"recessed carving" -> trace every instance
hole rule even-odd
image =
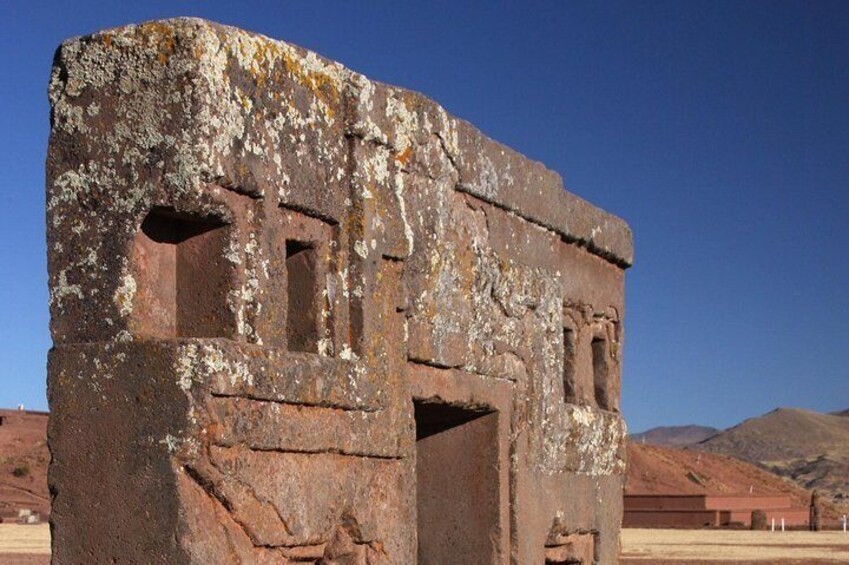
[[[318,349],[320,322],[320,289],[318,281],[319,269],[317,251],[312,243],[293,240],[286,240],[287,306],[287,339],[289,351],[317,353]]]
[[[610,379],[610,374],[609,351],[607,340],[603,338],[595,337],[591,345],[592,349],[593,379],[595,400],[598,407],[605,410],[611,410]]]
[[[165,208],[155,208],[146,216],[135,239],[131,254],[134,291],[120,307],[129,313],[133,332],[143,337],[167,338],[172,337],[229,337],[234,330],[227,314],[227,295],[230,288],[230,270],[222,259],[227,239],[227,226],[221,219],[181,213]]]
[[[565,403],[576,403],[578,399],[576,377],[576,349],[575,332],[570,328],[563,328],[563,377],[564,399]]]

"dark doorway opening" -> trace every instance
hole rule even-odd
[[[425,402],[415,402],[418,541],[418,565],[472,565],[495,562],[498,554],[497,541],[499,537],[498,414],[492,411],[472,410],[449,404]]]

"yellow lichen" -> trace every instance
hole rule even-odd
[[[163,65],[167,63],[168,59],[174,52],[176,44],[174,34],[174,30],[172,26],[161,22],[148,22],[137,27],[137,32],[147,41],[148,45],[156,49],[157,53],[156,58]]]
[[[339,89],[337,80],[325,73],[305,69],[299,60],[287,53],[283,53],[283,58],[284,66],[288,74],[294,78],[301,84],[306,87],[320,100],[327,104],[338,104],[339,100]],[[333,110],[328,107],[327,112],[329,120],[333,118]]]

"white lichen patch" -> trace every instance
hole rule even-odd
[[[174,370],[178,378],[177,381],[178,386],[185,391],[191,390],[195,374],[195,368],[198,362],[198,344],[189,344],[180,348],[176,358]]]
[[[404,190],[405,186],[403,174],[399,170],[395,176],[395,181],[393,187],[395,195],[398,201],[401,219],[403,224],[405,238],[407,243],[407,255],[413,254],[414,249],[414,235],[412,227],[409,222],[406,204],[404,196]]]
[[[317,346],[318,354],[326,357],[332,355],[333,351],[333,346],[332,339],[325,337],[319,339]]]
[[[355,252],[359,256],[363,259],[367,259],[369,252],[368,246],[365,241],[359,240],[354,243],[353,247]]]
[[[83,294],[80,284],[70,284],[67,279],[67,273],[65,269],[59,272],[56,284],[51,288],[50,293],[49,304],[61,309],[63,305],[63,301],[72,296],[82,300]]]
[[[137,291],[137,285],[133,276],[129,273],[125,273],[120,280],[120,284],[117,288],[114,295],[113,300],[121,316],[127,316],[131,314],[133,310],[133,301]]]
[[[395,151],[401,154],[413,145],[416,134],[420,131],[417,114],[409,110],[403,97],[403,92],[393,90],[387,98],[386,111],[388,117],[393,121],[395,128]]]
[[[562,453],[573,451],[578,455],[574,470],[578,473],[593,476],[599,476],[624,473],[625,464],[620,454],[627,432],[624,422],[619,415],[584,406],[567,406],[563,413],[564,418],[561,422],[563,433],[554,435],[562,444],[557,446]]]
[[[170,434],[166,434],[164,438],[159,441],[160,444],[165,446],[169,453],[175,453],[179,450],[182,443],[182,440]]]
[[[239,243],[236,238],[232,238],[228,241],[228,245],[224,252],[224,256],[226,260],[235,265],[240,265],[242,262]]]
[[[175,360],[174,370],[178,378],[177,383],[183,390],[190,391],[194,383],[204,383],[209,384],[214,380],[221,380],[230,386],[253,386],[255,379],[245,360],[236,358],[231,354],[213,344],[200,344],[191,343],[181,346]]]
[[[348,361],[355,362],[359,360],[358,355],[351,349],[350,345],[346,343],[342,347],[339,353],[339,358]]]
[[[477,180],[476,192],[480,194],[480,196],[489,201],[497,201],[499,193],[499,177],[494,164],[488,156],[482,155],[479,160],[480,164],[479,171],[479,176]]]
[[[131,333],[125,329],[121,329],[115,336],[114,339],[115,342],[122,343],[133,342],[133,337]]]

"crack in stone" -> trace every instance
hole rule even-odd
[[[345,405],[329,402],[313,402],[301,400],[294,400],[274,399],[246,393],[227,393],[216,391],[212,391],[208,394],[215,398],[233,398],[249,400],[257,402],[266,402],[275,404],[332,409],[348,412],[354,412],[375,413],[383,410],[383,408],[375,407]]]
[[[243,442],[233,443],[234,444],[220,443],[215,443],[214,446],[229,449],[242,447],[252,452],[265,453],[297,454],[310,455],[334,455],[353,458],[370,459],[389,461],[396,461],[406,459],[401,455],[385,455],[335,448],[300,449],[290,448],[260,447]]]

